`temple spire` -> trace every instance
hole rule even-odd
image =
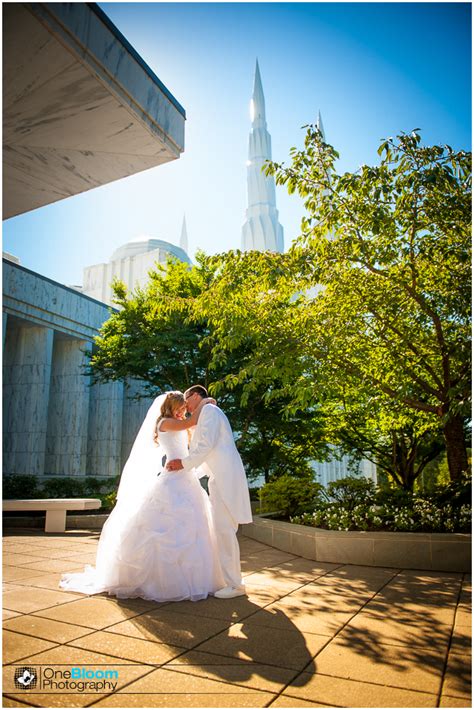
[[[247,169],[248,207],[246,211],[246,220],[242,229],[242,250],[272,251],[283,252],[284,248],[283,229],[278,220],[278,212],[276,208],[275,185],[273,176],[267,176],[262,172],[262,168],[267,160],[271,160],[271,138],[267,129],[265,111],[265,102],[258,60],[256,64],[253,91],[250,108],[251,118],[251,129],[249,137],[249,145]]]
[[[180,246],[188,255],[188,238],[186,224],[186,219],[184,214],[183,216],[183,220],[180,239]]]
[[[322,135],[323,141],[326,142],[326,138],[320,110],[318,112],[317,127],[320,131]]]
[[[251,101],[251,118],[253,127],[262,127],[266,128],[265,103],[259,67],[258,60],[257,58],[255,72],[253,93]]]

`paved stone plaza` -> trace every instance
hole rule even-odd
[[[57,589],[61,572],[81,570],[86,563],[94,563],[98,532],[75,530],[56,535],[24,530],[4,534],[4,707],[466,707],[470,707],[471,629],[471,577],[457,573],[436,573],[312,562],[241,536],[240,541],[248,598],[160,604],[141,600],[117,600],[106,595],[86,596]],[[115,690],[84,692],[44,689],[45,668],[63,671],[72,667],[118,671]],[[28,691],[15,689],[14,670],[24,666],[37,672],[40,687]]]

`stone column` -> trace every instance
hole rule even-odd
[[[140,382],[134,381],[129,381],[129,386],[125,388],[123,402],[122,452],[122,469],[128,457],[134,441],[137,434],[149,408],[155,398],[144,398],[138,400],[134,398],[141,390],[143,386]]]
[[[5,345],[7,328],[8,320],[8,314],[4,311],[2,311],[3,319],[3,351],[5,347]]]
[[[87,363],[87,357],[83,351],[91,345],[86,341],[57,335],[54,344],[51,378],[51,388],[48,415],[48,425],[46,445],[45,473],[63,476],[87,474],[87,448],[90,384],[90,377],[84,375],[84,367]]]
[[[53,341],[53,330],[39,326],[18,325],[8,324],[5,340],[4,357],[3,419],[4,435],[4,448],[3,469],[5,474],[30,474],[41,476],[44,472],[47,424]]]
[[[102,477],[106,476],[115,477],[120,475],[122,466],[121,455],[124,387],[122,382],[112,382],[104,384],[97,384],[90,388],[89,429],[87,456],[87,470],[89,475]]]

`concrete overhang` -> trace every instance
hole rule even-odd
[[[179,157],[184,148],[185,111],[97,5],[93,3],[3,3],[3,218],[9,218],[170,161]]]

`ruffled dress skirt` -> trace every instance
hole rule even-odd
[[[119,598],[141,598],[158,602],[203,599],[225,585],[218,560],[217,544],[212,523],[210,502],[194,471],[164,472],[157,477],[155,485],[131,515],[127,508],[127,501],[118,502],[105,524],[100,538],[95,568],[87,565],[83,573],[64,574],[60,584],[62,589],[92,594],[106,592]]]

